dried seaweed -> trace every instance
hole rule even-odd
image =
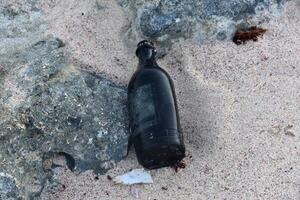
[[[180,168],[181,169],[184,169],[186,166],[186,162],[183,160],[182,160],[178,162],[174,165],[171,167],[176,171],[174,172],[178,172]]]
[[[265,29],[254,26],[253,26],[247,29],[237,29],[237,30],[233,38],[233,42],[238,45],[247,43],[245,42],[251,40],[253,41],[257,41],[258,39],[258,37],[262,37],[267,30]]]

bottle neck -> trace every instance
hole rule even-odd
[[[158,65],[155,58],[156,52],[155,48],[148,46],[144,46],[146,47],[142,47],[137,50],[136,54],[139,59],[139,68],[147,68],[158,67]]]

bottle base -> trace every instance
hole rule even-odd
[[[159,144],[155,143],[144,145],[142,148],[142,142],[134,142],[135,149],[139,163],[144,167],[148,169],[155,169],[164,167],[173,166],[180,161],[185,157],[185,149],[182,144],[181,146],[179,141],[174,143],[174,137],[160,137],[159,139],[161,143]],[[169,142],[172,141],[172,143]]]

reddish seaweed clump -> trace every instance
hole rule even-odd
[[[265,29],[254,26],[253,26],[247,29],[237,29],[237,30],[233,38],[233,42],[238,45],[247,43],[245,42],[251,40],[253,41],[257,41],[258,39],[258,37],[262,37],[267,30]]]

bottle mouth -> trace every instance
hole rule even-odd
[[[145,40],[140,41],[137,45],[136,54],[138,57],[138,53],[141,49],[148,48],[152,49],[155,54],[156,52],[156,50],[153,43],[151,41]]]
[[[146,44],[147,45],[154,47],[153,43],[151,41],[145,40],[140,41],[137,45],[137,47],[139,47]]]

